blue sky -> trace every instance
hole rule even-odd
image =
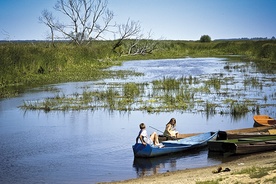
[[[276,0],[109,0],[108,7],[114,12],[115,16],[113,20],[119,23],[125,23],[128,18],[135,21],[139,21],[145,34],[151,30],[154,39],[193,40],[197,40],[203,35],[209,35],[213,39],[241,38],[245,37],[249,38],[258,37],[269,37],[276,36]],[[51,11],[55,14],[53,7],[58,0],[0,0],[0,40],[41,40],[46,39],[48,28],[44,25],[39,23],[38,19],[43,9],[47,9]]]

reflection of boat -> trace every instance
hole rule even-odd
[[[220,152],[224,154],[245,154],[257,152],[272,150],[276,150],[276,135],[272,135],[268,136],[262,136],[246,138],[233,139],[223,140],[218,140],[214,141],[212,140],[208,141],[208,145],[209,151]]]
[[[144,176],[154,174],[156,174],[160,172],[160,169],[164,168],[166,163],[174,162],[176,160],[174,159],[170,160],[171,157],[170,157],[167,155],[163,156],[150,158],[141,158],[135,157],[133,162],[133,166],[136,170],[138,176]]]
[[[138,143],[132,146],[135,158],[136,157],[152,157],[169,154],[183,151],[207,145],[207,142],[217,136],[217,132],[206,132],[208,133],[204,133],[189,137],[177,140],[164,141],[162,142],[164,146],[165,147],[160,148],[157,146],[150,146],[148,143],[145,147],[142,143]]]
[[[253,116],[254,122],[254,126],[271,126],[276,125],[276,120],[272,118],[267,115],[255,115]]]
[[[133,167],[136,171],[138,177],[145,176],[160,173],[182,169],[192,168],[196,167],[205,166],[206,155],[208,154],[208,149],[209,148],[205,147],[203,148],[193,149],[188,152],[179,152],[174,154],[159,156],[158,157],[146,158],[134,157],[133,163]],[[209,164],[216,164],[221,162],[216,160],[217,161],[212,162],[213,159],[209,159],[212,160],[207,162]],[[204,160],[203,162],[201,161]]]

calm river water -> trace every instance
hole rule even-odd
[[[248,113],[240,118],[233,118],[228,114],[222,115],[216,114],[208,117],[205,113],[185,112],[173,112],[150,114],[138,111],[132,112],[124,112],[100,110],[93,111],[89,110],[77,111],[51,111],[47,113],[40,111],[24,111],[17,107],[27,100],[38,100],[53,96],[57,93],[50,91],[44,91],[45,87],[30,90],[16,98],[4,99],[0,100],[0,183],[89,183],[105,182],[123,180],[163,172],[214,165],[224,162],[225,158],[209,156],[207,148],[196,150],[189,152],[149,159],[134,159],[131,146],[135,143],[135,139],[139,131],[139,122],[145,122],[149,133],[155,131],[148,126],[152,126],[163,132],[166,122],[173,117],[177,119],[177,129],[182,133],[190,133],[253,127],[252,113]],[[70,83],[52,85],[51,87],[56,88],[64,94],[69,95],[89,86],[94,86],[98,83],[104,84],[131,81],[148,82],[157,79],[161,79],[165,76],[176,78],[183,76],[205,77],[212,74],[221,73],[233,77],[238,81],[245,76],[256,76],[270,85],[263,85],[259,91],[255,89],[246,94],[262,102],[263,96],[267,96],[266,100],[269,105],[261,107],[260,112],[275,117],[275,105],[276,88],[274,75],[261,73],[253,66],[248,66],[248,63],[236,63],[216,58],[204,58],[198,59],[184,58],[186,59],[135,61],[126,62],[123,66],[111,68],[115,70],[121,69],[133,70],[144,73],[144,76],[137,77],[131,77],[127,79],[107,79],[103,81]],[[243,85],[238,82],[233,82],[232,90],[244,90]]]

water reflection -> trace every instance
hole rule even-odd
[[[208,156],[208,149],[206,146],[205,148],[201,148],[195,149],[180,153],[151,158],[134,158],[133,165],[135,169],[137,176],[138,177],[139,177],[161,173],[179,170],[179,169],[205,167],[203,166],[207,164],[210,165],[214,165],[220,163],[221,163],[221,159],[215,159],[211,157]]]

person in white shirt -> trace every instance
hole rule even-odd
[[[148,144],[152,146],[153,146],[153,145],[162,147],[162,144],[159,143],[158,136],[156,132],[153,132],[150,136],[149,138],[147,134],[146,125],[143,123],[142,123],[139,125],[140,129],[139,133],[136,139],[136,143],[137,145],[139,138],[141,142],[141,143],[146,146]]]

